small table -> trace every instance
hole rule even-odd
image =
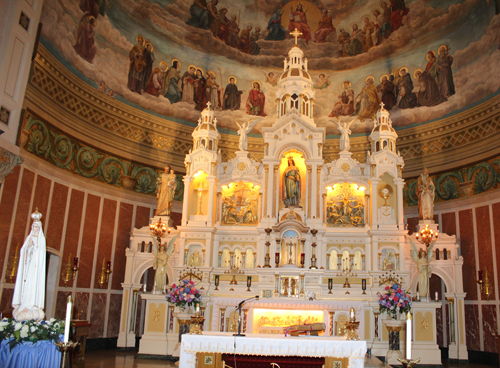
[[[71,365],[79,368],[83,368],[85,365],[85,358],[84,358],[86,346],[86,342],[90,328],[91,324],[87,321],[83,320],[71,320],[70,327],[70,339],[75,342],[79,342],[79,344],[73,351],[71,358]]]

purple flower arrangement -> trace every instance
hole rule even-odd
[[[387,312],[390,318],[397,319],[398,312],[405,314],[411,310],[412,302],[410,294],[401,288],[398,284],[395,283],[391,286],[385,286],[385,294],[377,293],[379,299],[378,303],[381,312]]]
[[[166,298],[168,302],[173,304],[179,307],[184,310],[186,305],[190,306],[201,302],[202,297],[200,292],[195,287],[194,282],[186,279],[180,281],[178,285],[173,284],[171,289],[168,292]]]

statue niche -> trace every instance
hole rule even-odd
[[[258,208],[259,186],[249,182],[245,183],[241,181],[237,183],[231,183],[222,187],[221,225],[256,225],[258,222]]]
[[[301,166],[303,166],[303,159],[299,158],[299,156],[290,154],[291,155],[286,156],[286,162],[282,158],[281,170],[282,174],[281,179],[281,185],[282,199],[283,203],[286,208],[301,208],[302,193],[305,189],[305,172],[301,172]]]
[[[342,183],[341,185],[337,184],[329,191],[326,206],[326,222],[329,227],[360,227],[365,226],[364,201],[364,187],[362,191],[356,184]]]

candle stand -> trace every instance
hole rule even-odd
[[[345,323],[345,327],[346,335],[345,333],[346,339],[346,340],[355,341],[359,341],[360,339],[357,330],[359,326],[360,321],[350,321]]]
[[[53,342],[57,346],[61,353],[61,361],[60,368],[69,368],[70,366],[70,362],[68,357],[70,352],[80,343],[70,341],[66,343],[62,342],[63,341]]]
[[[402,363],[403,367],[406,368],[413,368],[420,360],[421,359],[412,360],[406,361],[408,360],[400,359],[398,358],[397,360]]]

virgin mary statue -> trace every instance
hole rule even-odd
[[[12,304],[14,309],[13,316],[17,321],[31,320],[33,319],[39,321],[44,318],[45,282],[46,258],[46,242],[41,223],[42,214],[36,210],[31,216],[33,220],[30,233],[26,239],[20,251],[19,263]]]

